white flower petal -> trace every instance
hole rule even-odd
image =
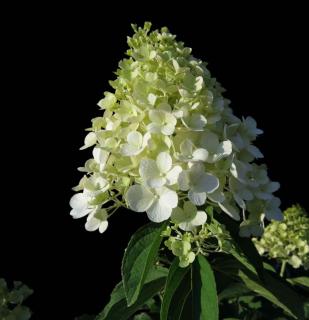
[[[155,95],[151,93],[150,93],[147,98],[148,102],[153,106],[154,106],[157,99],[156,95]]]
[[[101,148],[95,147],[93,150],[93,155],[94,159],[97,163],[105,165],[107,160],[109,156],[109,152]]]
[[[90,217],[92,218],[88,219],[85,225],[85,229],[88,231],[94,231],[98,229],[100,225],[101,222],[102,221],[94,217]]]
[[[195,179],[198,181],[192,181],[193,185],[192,190],[195,192],[203,192],[210,193],[216,190],[219,186],[219,179],[213,175],[212,174],[202,173],[199,179]]]
[[[93,209],[89,208],[84,208],[82,209],[73,209],[70,211],[70,215],[75,219],[81,218],[89,214]]]
[[[195,131],[202,131],[206,124],[207,124],[207,120],[206,119],[202,114],[198,113],[195,113],[193,114],[187,118],[184,119],[184,123],[191,129]]]
[[[207,216],[205,212],[203,211],[197,211],[195,218],[192,221],[191,219],[191,224],[194,226],[199,226],[205,224],[207,220]]]
[[[155,161],[151,159],[142,159],[140,163],[139,172],[143,180],[147,181],[147,180],[152,178],[156,178],[160,177],[160,173],[158,168],[157,165],[156,161]]]
[[[141,133],[137,131],[133,131],[128,134],[127,139],[128,143],[137,147],[142,147],[143,139],[143,137]]]
[[[168,103],[164,102],[160,103],[159,103],[157,107],[158,111],[159,110],[165,111],[169,113],[172,111],[171,107]]]
[[[160,110],[150,110],[149,113],[149,118],[151,121],[151,122],[162,125],[164,123],[165,117],[165,112]]]
[[[70,206],[74,209],[84,209],[88,207],[88,197],[83,193],[76,193],[78,194],[74,194],[70,200]]]
[[[264,200],[269,200],[273,198],[273,195],[271,193],[259,191],[257,192],[255,192],[255,194],[256,198]]]
[[[178,178],[178,182],[180,190],[185,191],[189,190],[190,188],[190,179],[189,172],[186,170],[180,173]]]
[[[183,222],[179,224],[179,228],[184,231],[194,231],[192,230],[196,229],[196,227],[192,225],[191,221],[186,221],[184,222]]]
[[[102,221],[100,224],[99,228],[99,232],[102,233],[104,233],[106,230],[108,226],[108,221]]]
[[[284,221],[283,220],[284,217],[282,211],[278,208],[274,207],[265,210],[265,215],[268,220]]]
[[[241,220],[240,219],[239,211],[237,207],[230,204],[226,199],[224,202],[220,203],[218,203],[221,209],[232,218],[237,221]]]
[[[192,156],[193,150],[194,145],[193,144],[191,140],[187,139],[186,139],[180,143],[180,151],[183,156],[188,157]]]
[[[240,198],[247,201],[253,200],[254,196],[252,192],[250,190],[243,186],[244,187],[240,187],[237,193]]]
[[[206,197],[207,197],[205,192],[199,192],[201,193],[194,192],[191,190],[189,190],[188,195],[189,200],[194,204],[198,206],[204,205],[206,201]]]
[[[162,126],[161,131],[162,134],[167,135],[172,135],[175,129],[175,126],[171,124],[167,124],[167,125]]]
[[[180,166],[176,166],[171,169],[166,175],[167,184],[170,185],[176,184],[178,180],[179,176],[179,175],[182,171],[182,168]]]
[[[231,141],[228,140],[224,140],[226,141],[221,142],[218,147],[216,151],[216,154],[220,156],[221,158],[230,155],[232,152],[232,145]]]
[[[160,124],[155,123],[151,123],[147,125],[147,129],[149,133],[161,133],[161,128]]]
[[[271,182],[265,187],[267,188],[265,188],[267,192],[272,193],[276,191],[280,188],[280,183],[276,182]]]
[[[195,150],[192,155],[193,157],[192,161],[206,161],[208,157],[209,154],[207,150],[202,148],[199,148]]]
[[[169,112],[165,112],[164,115],[164,123],[167,124],[171,125],[171,126],[175,127],[176,123],[177,125],[177,120],[173,114]]]
[[[178,197],[176,192],[165,187],[164,187],[162,188],[161,188],[157,191],[160,196],[160,203],[161,203],[172,208],[173,208],[177,207],[178,201]]]
[[[251,145],[250,144],[247,148],[248,152],[257,159],[262,158],[264,157],[260,150],[255,146]]]
[[[147,131],[143,137],[142,148],[145,148],[148,144],[148,143],[151,138],[151,134],[148,132]]]
[[[155,201],[154,201],[152,205],[146,210],[148,218],[152,221],[158,223],[159,223],[166,220],[171,216],[172,208],[163,202],[159,199]]]
[[[231,173],[235,178],[243,183],[246,183],[246,174],[248,173],[250,165],[237,160],[234,160],[234,161],[231,165],[230,171]]]
[[[208,193],[208,198],[212,201],[217,203],[221,202],[220,203],[224,201],[225,199],[224,193],[220,190],[219,191],[218,189],[213,192],[209,194]]]
[[[149,178],[146,182],[147,185],[152,188],[159,188],[165,185],[166,183],[166,178],[162,177],[158,177],[154,178]]]
[[[158,168],[161,173],[166,173],[171,169],[172,165],[172,159],[168,152],[162,152],[160,153],[159,153],[156,159],[156,163]]]
[[[137,146],[128,143],[121,146],[121,154],[125,156],[133,156],[139,154],[142,150],[143,149]]]
[[[83,146],[79,149],[82,150],[92,146],[96,144],[97,140],[97,137],[95,133],[93,132],[91,132],[87,134],[84,141],[84,146]]]
[[[126,199],[128,203],[128,206],[134,211],[139,212],[143,212],[147,210],[152,204],[155,198],[153,193],[151,191],[140,185],[134,185],[129,188],[129,189],[126,194]]]

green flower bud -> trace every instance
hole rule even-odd
[[[195,259],[195,255],[192,251],[187,254],[187,255],[179,257],[180,262],[179,263],[179,267],[185,268],[186,267],[190,265]]]
[[[191,249],[191,245],[190,242],[186,241],[181,241],[177,240],[179,241],[174,241],[171,246],[172,251],[175,256],[182,256],[187,255],[190,249]]]

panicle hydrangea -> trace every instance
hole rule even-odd
[[[303,265],[305,269],[309,269],[309,218],[305,211],[298,205],[295,205],[284,211],[284,219],[282,222],[272,221],[265,229],[263,236],[259,239],[253,239],[256,246],[260,254],[276,259],[282,262],[285,261],[295,268],[298,268]]]
[[[258,148],[253,145],[254,139],[263,132],[257,128],[255,120],[250,117],[240,119],[234,115],[229,105],[229,100],[223,97],[224,90],[207,69],[206,63],[194,57],[189,49],[165,28],[150,32],[151,23],[145,23],[143,28],[133,27],[135,34],[128,38],[128,58],[120,61],[116,79],[110,82],[114,92],[105,92],[105,97],[97,103],[102,110],[102,116],[93,119],[82,149],[93,147],[92,156],[80,170],[85,173],[78,186],[73,189],[79,192],[73,196],[70,203],[72,208],[71,214],[75,219],[87,216],[86,229],[90,231],[98,230],[103,233],[108,225],[108,218],[120,207],[126,207],[138,212],[146,212],[151,221],[160,222],[173,218],[178,224],[180,229],[189,234],[196,229],[201,229],[206,222],[207,217],[203,208],[206,204],[218,207],[233,219],[242,221],[240,231],[243,236],[259,235],[263,229],[264,216],[268,219],[281,219],[280,200],[272,195],[279,187],[278,182],[272,182],[268,179],[266,166],[252,163],[263,156]],[[186,262],[193,259],[187,244],[182,244],[181,250],[186,253]]]

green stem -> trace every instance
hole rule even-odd
[[[280,273],[280,277],[283,277],[284,275],[285,270],[287,261],[285,260],[284,259],[281,265]]]

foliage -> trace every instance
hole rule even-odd
[[[9,288],[6,281],[0,277],[0,320],[26,320],[30,319],[31,313],[29,308],[22,305],[25,299],[27,299],[31,295],[33,291],[25,285],[18,281],[14,281],[13,288]]]

